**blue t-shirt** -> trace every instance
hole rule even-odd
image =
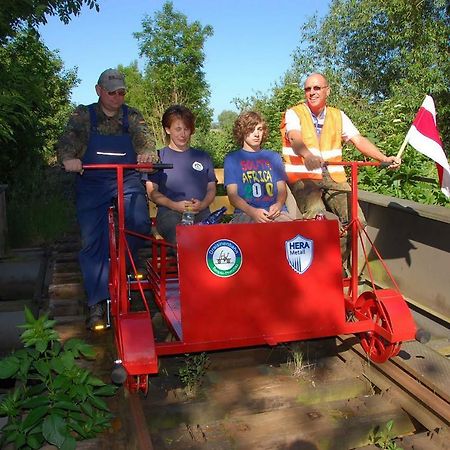
[[[248,203],[251,207],[267,209],[276,202],[278,193],[277,184],[278,181],[286,181],[287,177],[281,157],[279,154],[273,151],[264,149],[256,152],[252,152],[241,149],[232,152],[226,156],[224,163],[224,185],[237,184],[238,190],[238,195]]]
[[[213,164],[210,156],[204,151],[192,148],[182,152],[176,151],[168,147],[165,147],[159,151],[160,162],[173,164],[173,168],[158,172],[149,175],[148,180],[158,185],[158,190],[167,197],[173,201],[189,200],[193,198],[201,200],[205,197],[208,183],[217,181],[215,176]],[[158,208],[164,208],[162,205]]]

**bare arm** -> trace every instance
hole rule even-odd
[[[282,209],[286,201],[287,195],[286,183],[282,180],[281,180],[277,182],[277,190],[278,192],[276,202],[270,206],[269,211],[269,218],[273,219],[278,216],[279,216]]]
[[[147,180],[146,185],[146,190],[149,197],[155,204],[160,206],[164,206],[172,210],[182,213],[186,210],[186,202],[184,201],[175,202],[171,200],[159,191],[158,185]]]
[[[303,157],[304,159],[305,165],[308,170],[313,170],[321,167],[323,160],[321,157],[313,155],[309,149],[306,146],[303,141],[301,132],[297,130],[291,130],[288,134],[288,139],[295,154]]]

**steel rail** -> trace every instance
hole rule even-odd
[[[391,397],[409,414],[421,423],[427,430],[432,431],[438,429],[447,429],[450,424],[450,406],[448,402],[443,399],[422,383],[414,376],[398,365],[392,360],[379,364],[368,361],[367,356],[363,350],[357,345],[353,345],[351,349],[339,354],[346,362],[357,365],[360,370],[362,366],[364,376],[384,393],[389,397]],[[345,342],[346,337],[337,337],[338,341]]]

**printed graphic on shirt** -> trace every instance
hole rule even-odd
[[[193,161],[192,168],[197,171],[201,171],[203,170],[203,166],[202,163],[198,162],[199,161],[195,161],[194,163]]]
[[[285,242],[286,256],[288,262],[290,266],[293,270],[299,274],[305,273],[311,265],[313,258],[313,240],[304,237],[300,235],[298,235],[292,239]]]
[[[222,239],[213,243],[208,249],[206,255],[206,262],[209,269],[214,275],[221,277],[228,277],[232,276],[238,272],[242,265],[242,253],[238,245],[233,241],[226,239]]]
[[[271,202],[274,196],[274,191],[273,168],[270,162],[264,158],[259,160],[244,160],[240,162],[242,172],[243,194],[243,198],[250,203],[257,202],[265,203],[266,202]]]

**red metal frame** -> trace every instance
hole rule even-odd
[[[111,311],[119,360],[126,371],[128,389],[147,391],[149,375],[158,372],[157,356],[259,345],[273,345],[283,342],[346,334],[360,335],[362,346],[373,361],[382,362],[398,353],[401,342],[414,338],[416,330],[409,308],[394,282],[394,289],[377,289],[372,279],[372,290],[358,295],[358,235],[361,242],[366,260],[368,254],[362,238],[365,234],[377,257],[381,257],[362,227],[358,217],[357,171],[359,166],[374,166],[380,164],[371,162],[346,162],[339,165],[351,166],[351,220],[347,228],[352,232],[351,277],[342,279],[338,221],[331,220],[304,220],[282,223],[260,224],[229,224],[177,227],[177,247],[149,236],[144,236],[125,229],[123,191],[123,171],[139,167],[135,165],[89,165],[84,168],[117,170],[118,194],[117,209],[118,231],[115,227],[112,211],[109,218],[111,257],[110,277]],[[125,237],[132,234],[151,241],[152,256],[147,262],[147,277],[140,282]],[[156,342],[145,291],[152,291],[153,298],[174,338],[172,342]],[[140,292],[146,311],[130,312],[129,290]],[[288,256],[288,246],[295,254],[303,252],[310,255],[309,266],[302,273],[296,265],[295,256]],[[131,258],[135,282],[126,275],[125,255]],[[223,256],[225,271],[215,266]],[[392,277],[383,261],[386,272]]]

